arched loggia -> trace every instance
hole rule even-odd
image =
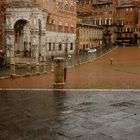
[[[26,57],[30,56],[30,50],[31,52],[30,47],[30,31],[29,22],[27,20],[21,19],[17,21],[14,26],[15,40],[14,44],[15,50],[14,48],[15,52],[15,56],[22,57]]]

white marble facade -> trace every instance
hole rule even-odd
[[[51,32],[46,30],[46,21],[47,13],[42,11],[42,10],[37,7],[19,8],[15,8],[11,7],[13,8],[7,8],[6,11],[6,49],[5,47],[7,58],[11,59],[15,57],[22,57],[19,55],[17,55],[17,51],[22,52],[25,50],[30,51],[30,57],[39,60],[39,57],[45,61],[47,57],[51,57],[52,55],[56,55],[60,54],[65,53],[65,49],[67,46],[68,53],[73,53],[75,49],[75,44],[76,34],[67,33]],[[16,24],[22,28],[22,32],[20,32],[20,37],[15,37],[18,36],[18,33],[16,35],[15,31],[15,26]],[[20,25],[17,24],[19,21],[24,23],[25,21],[24,27],[22,24]],[[59,44],[61,44],[61,49],[59,48]]]

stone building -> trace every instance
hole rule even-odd
[[[118,3],[118,1],[116,0],[107,0],[103,1],[97,1],[93,3],[93,23],[96,25],[102,26],[105,25],[112,26],[114,24],[116,11],[116,7]]]
[[[79,22],[77,24],[77,39],[78,53],[85,52],[85,50],[90,49],[98,49],[102,48],[103,34],[103,28],[98,26],[92,25],[94,24],[89,24],[82,22],[82,19],[79,19]]]
[[[117,37],[116,42],[120,44],[127,44],[125,45],[137,44],[138,42],[139,30],[138,17],[139,19],[138,13],[139,13],[138,11],[140,2],[136,3],[131,2],[129,3],[124,3],[118,6],[116,10],[117,10],[116,19],[116,28],[117,26],[116,31]]]
[[[74,0],[19,0],[6,0],[4,4],[5,10],[5,47],[4,47],[6,54],[7,58],[11,59],[16,58],[20,59],[25,57],[34,58],[37,62],[38,60],[45,61],[47,57],[62,55],[66,53],[74,53],[75,48],[76,30],[76,4]]]
[[[83,22],[89,24],[93,24],[92,21],[93,20],[92,13],[93,13],[92,6],[92,1],[90,0],[79,0],[77,4],[77,17],[81,17]]]
[[[111,42],[115,44],[126,44],[124,45],[137,44],[139,41],[139,32],[138,15],[140,6],[140,1],[138,0],[94,0],[92,1],[93,9],[93,18],[92,18],[94,25],[103,26],[101,27],[106,27],[110,30],[111,36]]]
[[[96,25],[94,25],[92,21],[93,21],[92,12],[93,14],[92,7],[92,1],[90,0],[84,0],[86,1],[81,0],[81,1],[79,0],[79,3],[77,5],[77,36],[77,52],[79,53],[86,52],[84,51],[90,48],[90,49],[97,48],[95,49],[102,48],[103,34],[103,28]]]
[[[111,42],[114,43],[116,38],[115,34],[114,33],[115,16],[116,14],[116,8],[118,4],[118,0],[100,0],[96,1],[97,0],[93,1],[93,6],[92,4],[93,10],[93,21],[92,21],[94,25],[96,25],[101,26],[105,28],[107,27],[110,31],[112,35],[111,36]]]

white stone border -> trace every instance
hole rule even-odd
[[[16,91],[69,91],[74,92],[75,90],[75,92],[79,91],[83,91],[87,92],[85,91],[89,92],[87,91],[92,92],[92,91],[95,92],[115,92],[113,91],[118,92],[140,92],[140,89],[38,89],[40,88],[36,89],[34,89],[30,88],[32,89],[26,88],[0,88],[0,91],[13,91],[11,90]]]

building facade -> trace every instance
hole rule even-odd
[[[95,0],[93,3],[92,7],[93,9],[93,24],[96,25],[101,26],[105,28],[107,27],[107,29],[108,27],[112,35],[111,36],[111,42],[114,43],[116,38],[115,34],[114,33],[115,18],[116,12],[116,8],[118,4],[118,0],[102,0],[104,1],[100,0]]]
[[[79,0],[78,4],[77,5],[77,45],[78,53],[82,53],[89,49],[97,49],[102,48],[103,34],[103,28],[96,25],[94,25],[93,21],[93,17],[92,0]]]
[[[89,49],[98,49],[102,48],[103,35],[103,31],[102,27],[96,26],[92,24],[87,24],[83,22],[81,22],[83,21],[79,19],[79,22],[77,24],[77,33],[78,53],[82,53]]]
[[[116,3],[115,3],[116,1],[115,0],[113,1],[107,0],[109,1],[101,1],[93,3],[93,23],[96,25],[102,26],[105,25],[109,25],[109,26],[113,25],[115,17],[116,10],[115,6],[116,8]]]
[[[116,42],[119,44],[123,44],[121,43],[128,45],[134,44],[138,44],[139,28],[138,20],[139,16],[138,16],[139,14],[138,9],[139,9],[138,5],[136,5],[132,2],[128,3],[124,3],[122,4],[117,7],[116,20],[116,36],[117,34]]]
[[[28,57],[33,58],[37,61],[42,60],[40,61],[45,61],[47,57],[58,56],[62,55],[66,53],[74,53],[75,48],[76,32],[76,3],[72,0],[55,0],[57,1],[50,0],[46,1],[38,0],[8,0],[4,2],[5,10],[5,47],[4,47],[6,54],[7,58],[12,59],[16,57],[17,58]]]
[[[111,42],[114,44],[124,44],[126,45],[137,44],[140,42],[139,39],[139,26],[138,21],[139,15],[138,17],[140,6],[140,1],[136,0],[93,0],[93,4],[92,2],[93,8],[93,21],[94,25],[103,26],[101,27],[106,27],[110,30],[111,36]]]

